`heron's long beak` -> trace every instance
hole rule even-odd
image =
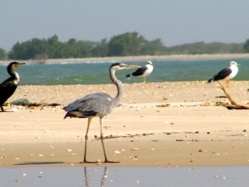
[[[134,69],[141,68],[141,66],[135,65],[128,65],[124,68],[127,69]]]

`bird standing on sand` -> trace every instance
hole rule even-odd
[[[153,65],[151,61],[147,61],[146,65],[137,69],[137,70],[130,74],[126,75],[126,77],[130,77],[132,76],[139,77],[143,77],[144,79],[144,83],[146,83],[147,82],[146,77],[152,73],[153,69]]]
[[[10,76],[10,77],[0,84],[0,107],[3,113],[5,110],[3,109],[3,105],[8,98],[12,96],[12,95],[15,91],[20,81],[20,77],[18,73],[14,70],[17,68],[21,65],[25,64],[26,63],[12,62],[8,65],[7,70],[7,71]]]
[[[209,78],[208,83],[210,83],[214,81],[220,81],[225,80],[226,82],[227,87],[231,86],[229,84],[230,79],[234,78],[237,74],[239,69],[238,68],[239,64],[234,61],[231,61],[229,64],[229,66],[225,68],[220,71],[210,79]]]
[[[93,118],[98,116],[100,120],[100,137],[104,154],[104,162],[107,163],[115,163],[114,161],[110,161],[107,159],[103,138],[103,133],[102,118],[110,113],[111,113],[112,109],[118,105],[123,95],[123,87],[122,82],[117,79],[115,75],[116,70],[130,69],[134,69],[140,67],[140,66],[129,65],[121,63],[115,63],[110,66],[109,71],[110,78],[117,88],[117,94],[115,98],[113,98],[109,95],[106,93],[95,93],[87,95],[82,98],[75,101],[71,103],[67,106],[63,108],[67,112],[64,118],[64,119],[68,117],[81,118],[88,118],[87,128],[85,136],[85,149],[83,162],[85,163],[89,163],[90,162],[86,160],[87,150],[88,132],[89,130],[90,124]]]

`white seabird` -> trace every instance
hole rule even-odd
[[[234,78],[237,74],[239,69],[238,68],[239,64],[234,61],[231,61],[229,64],[229,66],[223,69],[216,74],[210,79],[209,78],[208,83],[210,83],[216,81],[220,81],[225,80],[227,85],[227,87],[229,87],[229,83],[230,79]]]
[[[144,79],[144,83],[146,83],[147,82],[146,77],[152,73],[153,69],[153,63],[151,61],[147,61],[146,65],[141,67],[142,68],[139,68],[135,71],[130,74],[126,75],[126,77],[132,77],[130,76],[139,77],[143,77]]]

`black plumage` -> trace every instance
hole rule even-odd
[[[142,76],[144,73],[148,68],[145,66],[139,68],[138,69],[130,74],[126,75],[126,77],[137,76]]]
[[[17,68],[21,65],[25,64],[26,63],[12,62],[8,65],[7,70],[7,71],[10,76],[9,78],[4,81],[0,84],[0,107],[3,112],[6,111],[3,109],[3,105],[7,100],[8,98],[12,96],[16,89],[19,83],[20,79],[19,74],[14,70]]]
[[[229,76],[232,72],[232,70],[228,67],[225,68],[220,71],[210,79],[209,78],[208,83],[211,83],[213,81],[217,81],[222,80]]]

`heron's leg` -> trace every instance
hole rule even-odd
[[[103,138],[103,131],[102,118],[104,117],[99,117],[100,121],[100,137],[101,141],[104,154],[105,160],[106,163],[108,160],[106,154],[104,143]]]
[[[85,136],[85,145],[84,154],[84,158],[83,162],[86,163],[87,161],[86,162],[87,148],[88,134],[88,133],[90,125],[92,118],[93,117],[89,117],[88,120],[87,128]]]
[[[107,163],[120,163],[116,161],[109,161],[107,158],[104,144],[103,137],[103,131],[102,118],[104,117],[99,117],[100,119],[100,137],[103,149],[105,160],[104,162]]]

